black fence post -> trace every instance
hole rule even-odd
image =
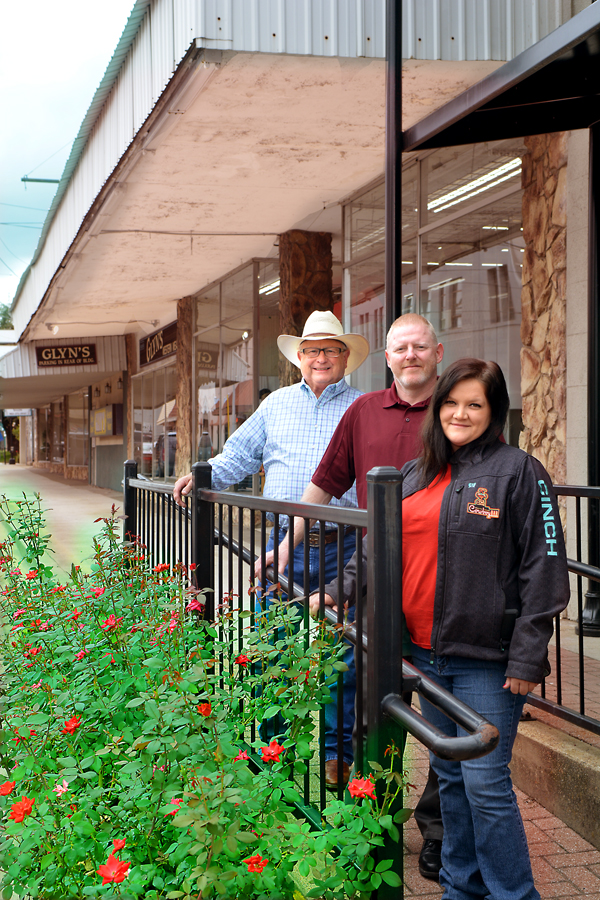
[[[402,476],[395,467],[376,467],[367,474],[368,496],[368,570],[367,621],[368,646],[367,663],[367,759],[378,763],[385,768],[390,762],[384,753],[393,742],[402,754],[406,732],[384,715],[382,708],[383,698],[392,693],[400,695],[402,691],[402,538],[401,520],[402,500]],[[396,842],[386,835],[384,846],[377,850],[377,860],[394,859],[392,870],[402,878],[403,870],[402,828],[400,827],[400,840]],[[404,888],[392,887],[383,882],[377,891],[377,900],[401,900]],[[400,792],[392,812],[402,807],[402,796]],[[384,780],[378,782],[378,794],[385,792]],[[402,772],[402,756],[396,760],[396,770]]]
[[[133,479],[137,478],[138,471],[137,462],[133,460],[126,460],[124,464],[124,472],[123,491],[124,495],[123,508],[124,515],[123,532],[123,541],[130,541],[135,538],[137,533],[136,529],[137,517],[137,493],[135,488],[129,485],[129,479]]]
[[[194,583],[198,589],[208,589],[205,598],[205,617],[211,622],[214,618],[214,504],[201,499],[199,492],[203,489],[210,490],[212,468],[209,463],[203,461],[192,464],[191,519],[191,563],[195,564]]]

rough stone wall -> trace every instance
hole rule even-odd
[[[566,248],[567,197],[566,190],[568,131],[529,137],[525,139],[527,150],[523,160],[522,178],[523,194],[523,234],[525,242],[522,277],[521,368],[521,389],[523,400],[523,430],[520,440],[520,447],[541,461],[555,483],[566,483]]]
[[[175,473],[177,477],[189,473],[192,462],[196,459],[192,446],[192,425],[194,412],[193,403],[192,368],[193,336],[192,311],[192,297],[186,297],[178,300],[177,311],[177,350],[176,359],[177,391],[176,395],[177,415],[176,431],[177,435],[177,444],[175,460]]]
[[[333,310],[332,277],[332,237],[330,233],[292,230],[279,236],[280,282],[280,334],[301,335],[307,317],[315,310]],[[301,380],[300,372],[298,368],[280,355],[279,364],[279,376],[280,386],[288,386]]]

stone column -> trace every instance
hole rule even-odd
[[[555,483],[566,483],[566,254],[567,193],[566,188],[568,132],[525,137],[527,151],[523,160],[523,234],[525,242],[522,277],[521,368],[521,390],[523,398],[523,429],[519,445],[541,461]]]
[[[279,235],[280,286],[280,333],[284,334],[301,335],[307,317],[315,310],[333,310],[332,279],[332,237],[330,233],[292,230]],[[299,382],[301,377],[299,369],[280,355],[279,364],[279,375],[280,387]]]
[[[177,384],[176,404],[177,408],[177,445],[175,461],[175,473],[178,477],[190,471],[192,462],[195,458],[192,446],[193,418],[194,412],[192,374],[193,331],[192,297],[188,296],[179,300],[177,307],[177,345],[176,362]]]

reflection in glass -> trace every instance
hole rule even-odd
[[[350,382],[353,386],[365,391],[382,389],[385,385],[385,360],[384,356],[386,331],[385,312],[385,261],[383,253],[370,257],[345,269],[346,286],[346,295],[350,300],[350,310],[346,317],[346,327],[350,332],[362,334],[369,342],[370,354],[366,361],[350,375]]]
[[[177,444],[176,425],[177,418],[176,397],[176,366],[166,366],[149,372],[132,377],[134,451],[134,459],[138,462],[139,471],[146,477],[160,479],[173,479],[175,475],[175,457]]]
[[[52,405],[52,444],[51,457],[53,462],[64,463],[64,435],[63,412],[63,402],[54,402]]]
[[[38,426],[38,461],[50,461],[51,457],[51,411],[50,406],[38,410],[37,420]]]
[[[88,395],[86,391],[82,393],[69,395],[67,412],[68,422],[67,464],[71,466],[87,466],[88,462],[89,429],[88,422]]]

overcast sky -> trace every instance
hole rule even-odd
[[[117,44],[135,0],[105,0],[100,4],[82,0],[11,0],[3,4],[0,19],[0,247],[0,303],[11,303],[21,274],[33,256],[45,216],[56,190],[57,185],[23,184],[20,177],[60,178],[72,143]]]

